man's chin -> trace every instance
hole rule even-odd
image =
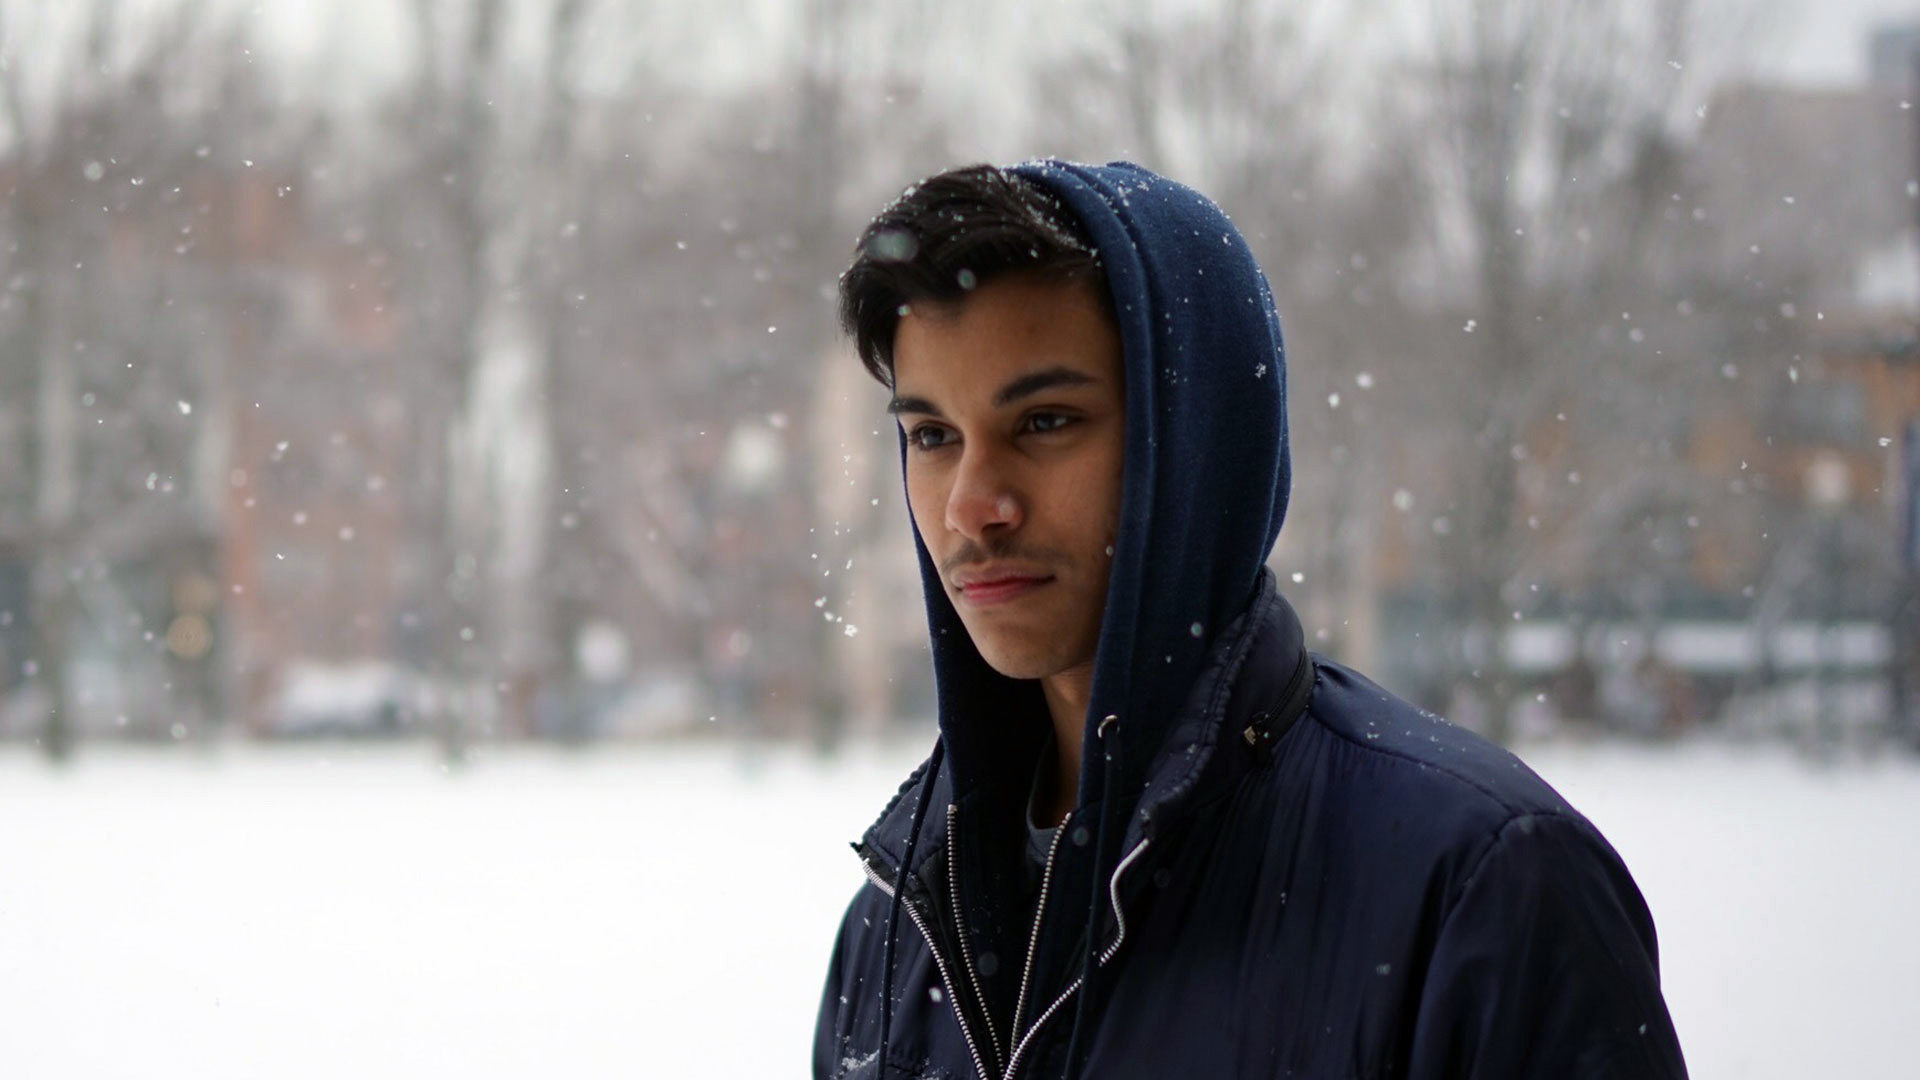
[[[1031,647],[1025,648],[1005,642],[992,642],[984,644],[976,636],[975,644],[982,657],[993,670],[1008,678],[1028,680],[1042,679],[1065,670],[1073,664],[1054,654],[1054,650]]]

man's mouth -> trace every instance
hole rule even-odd
[[[990,606],[1008,602],[1023,596],[1055,580],[1051,575],[1001,573],[972,576],[956,582],[958,589],[969,604],[975,606]]]

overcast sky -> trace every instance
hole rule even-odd
[[[364,100],[384,92],[401,75],[411,47],[408,6],[393,0],[200,0],[213,8],[245,14],[263,49],[292,63],[284,69],[293,94]],[[655,3],[646,8],[653,29],[628,42],[603,42],[599,54],[679,80],[738,82],[754,79],[792,38],[793,0],[689,0],[683,3]],[[1749,41],[1717,43],[1746,54],[1742,67],[1755,77],[1815,85],[1843,85],[1864,80],[1868,30],[1879,24],[1920,22],[1920,0],[1721,0],[1742,10],[1771,13]],[[978,92],[990,94],[1011,84],[993,77],[994,63],[1095,39],[1086,4],[978,0],[964,8],[935,2],[923,7],[935,47],[927,52],[928,80],[978,80]],[[63,22],[63,6],[14,3],[11,45],[24,49]],[[171,8],[179,0],[122,0],[122,15],[137,20]],[[1395,0],[1414,21],[1450,10],[1447,0]],[[508,37],[537,49],[538,33],[514,31]],[[513,5],[528,18],[541,19],[542,4]],[[1356,59],[1370,51],[1363,41],[1348,41]],[[1190,4],[1197,0],[1133,0],[1137,3]],[[1389,17],[1375,26],[1411,25]],[[1695,42],[1706,56],[1716,43]],[[41,80],[60,78],[50,67]],[[1009,106],[1019,112],[1030,104],[1023,101]]]
[[[1754,47],[1753,66],[1756,72],[1795,82],[1829,84],[1857,82],[1865,77],[1866,34],[1875,23],[1920,21],[1920,0],[1784,0],[1781,17]],[[406,25],[394,4],[364,0],[274,0],[252,5],[267,37],[292,54],[311,54],[313,43],[341,36],[357,44],[358,60],[373,67],[366,73],[375,79],[396,59],[398,42],[390,40]],[[736,76],[780,34],[778,12],[789,6],[760,0],[744,0],[742,6],[763,16],[742,18],[725,10],[733,5],[687,5],[715,15],[711,48],[703,62],[732,70],[718,73]],[[943,35],[960,29],[962,20],[946,17]]]
[[[1781,29],[1769,35],[1755,66],[1795,82],[1848,83],[1861,81],[1865,78],[1866,40],[1870,28],[1879,23],[1920,21],[1920,0],[1800,0],[1797,15],[1783,19]]]

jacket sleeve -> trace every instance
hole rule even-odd
[[[848,946],[849,927],[859,903],[857,894],[842,921],[830,959],[816,1021],[812,1070],[813,1080],[832,1080],[843,1075],[847,1031],[846,1014],[850,1006],[845,988],[846,953]]]
[[[1655,934],[1650,914],[1623,863],[1589,823],[1573,816],[1527,815],[1507,821],[1475,864],[1442,919],[1423,985],[1408,1075],[1416,1080],[1501,1080],[1524,1077],[1605,1078],[1684,1078],[1685,1065],[1659,986]]]

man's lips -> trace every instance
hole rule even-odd
[[[1053,581],[1051,575],[1022,573],[991,573],[971,576],[956,581],[957,587],[969,604],[976,606],[987,606],[1011,601]]]

